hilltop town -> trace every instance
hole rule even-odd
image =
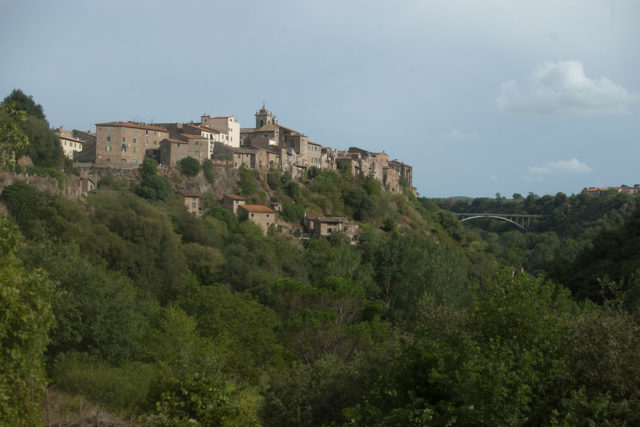
[[[117,121],[96,123],[96,133],[60,128],[55,130],[65,155],[80,169],[82,192],[92,191],[97,183],[96,170],[101,170],[100,175],[107,175],[116,170],[138,169],[146,158],[155,159],[164,170],[176,167],[185,159],[192,158],[201,164],[205,161],[211,161],[214,167],[253,170],[264,177],[273,169],[289,174],[292,179],[304,177],[311,168],[330,171],[349,170],[355,176],[365,176],[377,180],[382,188],[392,193],[407,191],[418,194],[412,184],[412,166],[397,160],[391,160],[385,152],[377,153],[354,147],[341,151],[310,140],[304,133],[278,123],[278,118],[263,105],[255,114],[255,127],[242,129],[234,116],[215,116],[203,114],[198,122],[180,123],[144,123],[129,121]],[[237,216],[251,220],[266,233],[270,225],[279,230],[297,234],[300,230],[276,219],[283,206],[275,201],[270,206],[246,204],[244,197],[231,193],[223,194],[221,205],[233,211]],[[307,212],[304,218],[303,225],[309,237],[325,237],[336,231],[341,231],[353,239],[359,227],[346,218],[326,216],[316,212]],[[187,210],[195,215],[202,215],[198,191],[179,189]]]
[[[400,193],[403,187],[409,188],[416,195],[416,190],[412,183],[412,166],[397,160],[390,160],[385,152],[375,153],[354,147],[344,151],[325,146],[311,140],[302,132],[279,124],[277,117],[264,106],[255,114],[255,128],[242,128],[233,116],[218,116],[202,115],[199,122],[181,123],[156,123],[152,124],[120,121],[97,123],[95,133],[61,129],[56,130],[66,155],[78,162],[118,168],[138,167],[146,157],[154,158],[161,165],[172,167],[188,156],[201,162],[207,158],[218,164],[238,168],[243,167],[265,173],[274,168],[290,173],[293,178],[301,176],[309,168],[336,170],[346,164],[350,165],[353,175],[362,174],[376,178],[387,191]]]

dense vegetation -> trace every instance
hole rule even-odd
[[[640,331],[637,306],[640,259],[640,216],[634,196],[556,196],[437,201],[384,192],[376,180],[353,176],[348,168],[335,172],[311,169],[300,181],[274,170],[264,178],[249,170],[241,170],[237,190],[251,202],[281,201],[284,217],[294,223],[302,221],[305,210],[357,219],[361,229],[356,245],[339,232],[326,239],[302,241],[271,229],[266,235],[250,221],[241,221],[214,201],[202,219],[188,214],[168,179],[158,175],[154,161],[144,162],[141,182],[131,188],[111,178],[101,180],[99,191],[78,202],[46,193],[19,182],[6,187],[0,196],[11,218],[0,217],[0,361],[3,373],[0,383],[0,424],[37,424],[40,398],[46,385],[71,395],[79,395],[123,418],[133,416],[140,425],[298,425],[476,425],[638,425],[640,421]],[[527,234],[492,221],[464,226],[439,206],[454,210],[517,212],[547,215]]]

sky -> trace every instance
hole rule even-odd
[[[579,193],[585,186],[640,185],[640,0],[484,0],[306,1],[294,0],[174,1],[155,0],[65,1],[0,0],[0,98],[18,87],[42,105],[51,126],[95,131],[95,123],[120,120],[151,122],[198,122],[202,114],[235,116],[242,128],[255,126],[255,112],[265,103],[283,125],[298,130],[322,145],[344,150],[352,146],[386,154],[413,166],[413,183],[422,197],[487,197],[535,194]]]

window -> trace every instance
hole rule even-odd
[[[136,147],[133,147],[133,153],[136,153]]]
[[[197,157],[198,153],[198,150],[195,150],[195,154]]]
[[[122,159],[122,164],[126,164],[126,159]]]
[[[153,145],[157,145],[157,141],[154,140]]]
[[[109,152],[112,151],[112,147],[109,145],[108,144],[105,148],[105,151]]]
[[[122,142],[125,143],[126,141],[125,137],[122,137]]]
[[[107,142],[110,142],[110,136],[107,136],[107,140],[106,138]]]
[[[147,139],[146,138],[145,145],[149,145],[149,140]]]
[[[136,163],[137,165],[137,159],[132,159],[131,162],[131,164],[135,165]]]
[[[192,208],[195,209],[196,207],[196,202],[194,202],[196,201],[192,202]]]
[[[198,141],[196,139],[195,143],[196,147],[198,145]]]
[[[123,144],[121,148],[121,152],[126,152],[126,144]]]
[[[136,142],[136,138],[133,138],[133,143],[136,144],[137,140]]]
[[[145,135],[148,135],[148,130],[145,130]]]

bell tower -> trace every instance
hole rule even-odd
[[[271,113],[268,109],[266,109],[264,102],[262,108],[255,114],[256,120],[256,130],[268,124],[277,124],[277,117]]]

